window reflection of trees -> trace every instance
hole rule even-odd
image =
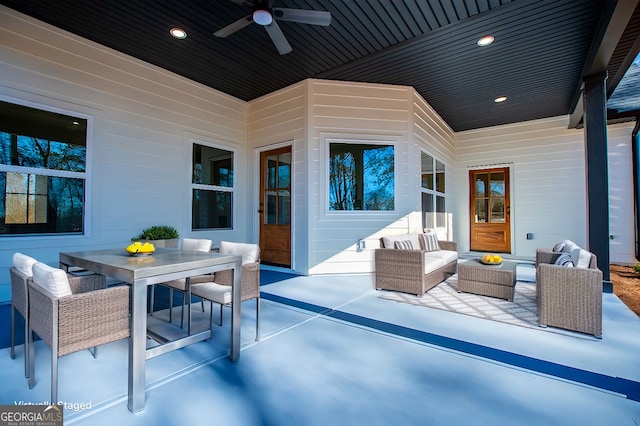
[[[0,234],[59,233],[81,233],[83,229],[84,197],[84,179],[62,176],[52,176],[46,170],[82,173],[86,171],[86,147],[70,143],[56,141],[4,132],[0,132],[0,163],[7,166],[13,171],[0,172],[0,188],[2,188],[1,221],[4,226],[0,227]]]
[[[330,143],[329,198],[330,210],[394,210],[394,147],[389,145],[350,144]]]

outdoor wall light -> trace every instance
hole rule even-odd
[[[507,97],[505,96],[499,96],[501,97],[497,97],[494,101],[496,103],[501,103],[506,101],[507,99]]]

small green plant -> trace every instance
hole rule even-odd
[[[159,226],[152,226],[148,228],[144,229],[140,235],[131,239],[132,241],[143,240],[157,240],[172,239],[179,238],[179,232],[172,226],[161,225]]]
[[[633,268],[635,272],[640,273],[640,264],[635,264]]]

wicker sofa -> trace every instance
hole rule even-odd
[[[536,274],[539,323],[541,327],[552,326],[593,335],[600,339],[602,335],[602,273],[597,267],[597,260],[595,255],[581,248],[574,243],[568,240],[557,245],[555,250],[543,249],[538,249],[536,253]]]
[[[375,250],[375,286],[377,290],[389,290],[409,293],[421,296],[429,290],[452,275],[456,273],[458,256],[457,245],[454,241],[438,241],[438,250],[426,251],[421,241],[419,233],[413,233],[381,237],[380,242],[380,248]],[[406,249],[394,248],[397,241],[411,241],[414,249]]]

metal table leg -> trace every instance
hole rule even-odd
[[[135,281],[131,289],[131,334],[129,340],[128,394],[128,407],[131,412],[136,413],[142,411],[145,405],[145,379],[146,345],[146,339],[147,319],[146,315],[147,295],[147,287],[145,278]]]

